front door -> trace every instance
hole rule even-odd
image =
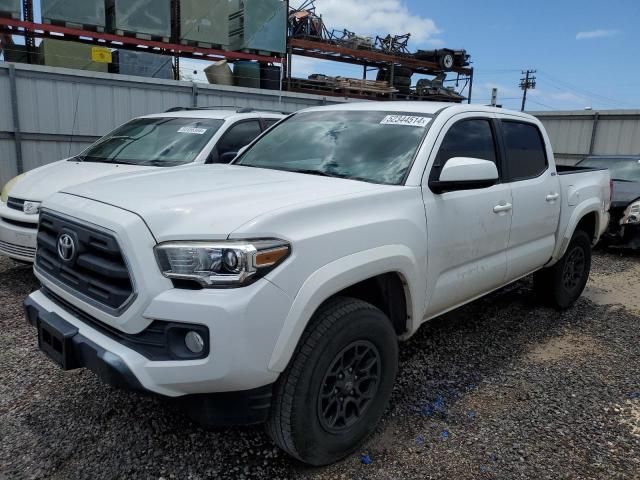
[[[506,254],[512,217],[512,198],[509,184],[501,182],[491,187],[434,194],[428,188],[428,178],[423,183],[428,235],[428,278],[434,282],[428,285],[426,312],[428,318],[437,315],[501,286],[505,280],[507,265]],[[497,147],[495,123],[489,118],[473,118],[473,114],[465,114],[454,118],[445,127],[436,143],[436,157],[427,177],[436,181],[443,166],[452,157],[469,157],[489,160],[495,162],[502,177],[501,156]]]

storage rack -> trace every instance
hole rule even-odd
[[[257,55],[248,53],[205,48],[138,38],[71,28],[50,24],[45,24],[16,20],[8,18],[0,18],[0,31],[19,36],[32,36],[38,38],[45,38],[49,37],[60,40],[67,40],[116,48],[142,51],[167,55],[178,55],[195,59],[216,61],[222,59],[226,59],[230,61],[243,60],[253,60],[261,62],[282,63],[284,59],[274,56]]]
[[[354,49],[324,41],[318,41],[305,39],[289,38],[287,49],[287,77],[286,81],[287,89],[308,93],[320,93],[316,91],[307,91],[303,88],[297,88],[291,74],[292,60],[293,55],[363,66],[363,78],[366,78],[366,73],[369,68],[389,69],[391,73],[391,84],[393,84],[393,71],[399,67],[411,69],[413,73],[418,74],[435,75],[443,70],[437,63],[417,59],[403,55],[391,55],[378,51],[362,49]],[[473,67],[454,67],[445,71],[457,73],[459,77],[457,81],[468,82],[468,100],[470,104],[473,81]],[[379,99],[395,99],[399,96],[394,93],[379,96]],[[411,100],[428,99],[412,96],[403,96]],[[325,92],[329,95],[345,96],[341,93]],[[368,98],[360,95],[348,95],[357,98]]]
[[[282,65],[286,73],[286,80],[282,86],[288,90],[324,95],[366,99],[389,100],[401,98],[411,100],[439,100],[435,97],[421,97],[393,92],[387,93],[368,93],[351,90],[335,91],[306,89],[293,79],[291,66],[294,55],[362,66],[364,80],[369,69],[373,68],[390,70],[390,85],[393,85],[394,73],[395,68],[407,68],[416,74],[435,75],[443,70],[437,63],[416,59],[407,55],[391,55],[376,50],[354,49],[327,41],[321,41],[297,38],[287,38],[287,53],[281,56],[273,55],[261,55],[240,51],[232,51],[182,44],[178,36],[180,9],[178,0],[172,0],[173,20],[171,40],[167,42],[73,28],[58,25],[37,23],[33,22],[33,0],[23,0],[24,21],[8,18],[0,18],[0,32],[24,37],[28,61],[33,62],[36,56],[34,38],[52,38],[114,48],[174,56],[175,78],[179,78],[179,58],[190,58],[211,61],[218,61],[224,59],[230,62],[248,60]],[[445,71],[457,73],[456,82],[466,82],[468,89],[467,97],[470,104],[473,84],[473,67],[454,67]]]
[[[231,62],[243,60],[249,60],[267,63],[283,64],[286,59],[273,55],[261,55],[238,51],[229,51],[181,44],[177,34],[176,24],[179,24],[179,2],[172,0],[171,5],[175,19],[172,28],[172,39],[167,42],[74,28],[59,25],[39,23],[34,22],[33,10],[33,0],[23,0],[24,20],[0,17],[0,32],[23,37],[25,42],[27,56],[29,63],[33,63],[36,57],[35,38],[51,38],[113,48],[145,52],[173,56],[175,60],[175,78],[179,80],[179,58],[191,58],[200,60],[215,61],[225,59]]]

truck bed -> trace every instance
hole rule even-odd
[[[557,246],[554,258],[559,258],[564,252],[579,219],[583,217],[587,212],[596,212],[600,221],[596,223],[597,230],[594,241],[604,232],[608,223],[608,213],[610,194],[610,176],[607,168],[586,168],[574,166],[566,166],[556,165],[559,177],[562,201],[563,203],[559,225]]]
[[[556,169],[559,175],[566,175],[576,173],[594,172],[597,171],[608,170],[605,168],[594,168],[574,166],[562,165],[556,165]]]

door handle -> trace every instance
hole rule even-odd
[[[558,193],[554,193],[546,196],[546,201],[548,202],[552,202],[556,200],[560,197],[560,194]]]
[[[512,204],[508,203],[504,203],[506,204],[501,204],[496,206],[493,208],[493,212],[498,214],[500,213],[507,212],[512,210]]]

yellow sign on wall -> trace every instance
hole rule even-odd
[[[105,47],[92,47],[92,61],[99,63],[112,63],[112,53],[110,49]]]

